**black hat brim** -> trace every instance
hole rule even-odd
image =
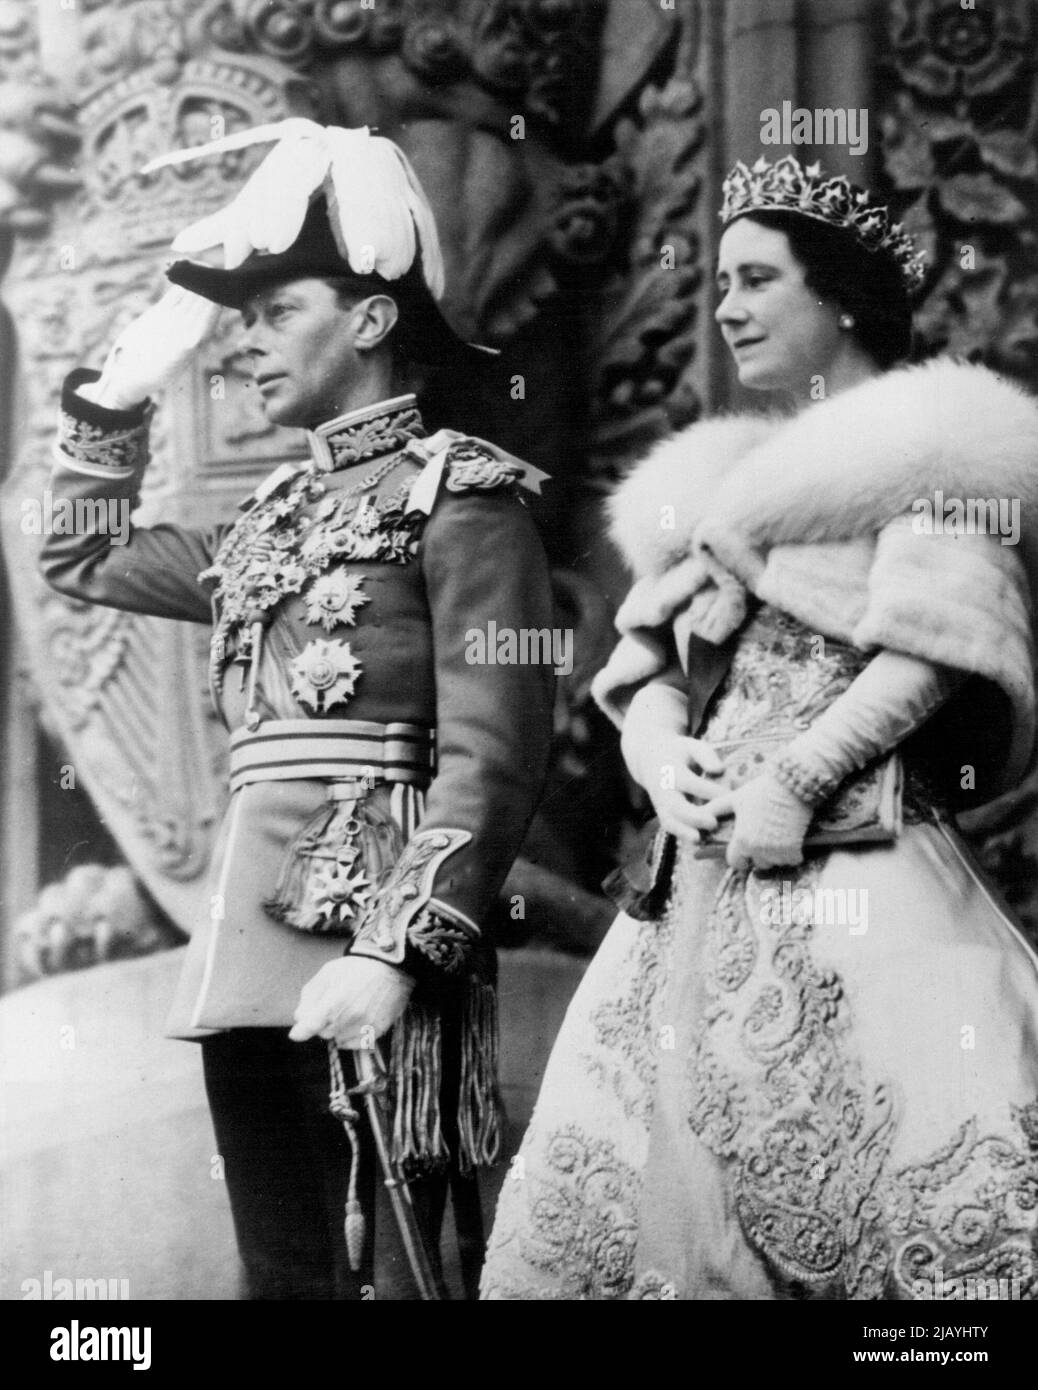
[[[266,265],[247,262],[238,268],[226,269],[188,260],[175,261],[165,272],[170,282],[217,304],[240,311],[251,296],[272,285],[298,278],[350,278],[340,259],[325,265],[309,263],[305,268],[297,265],[275,264],[282,259],[273,255]],[[494,350],[467,342],[454,332],[429,292],[405,281],[383,281],[380,277],[372,282],[370,293],[384,293],[396,301],[401,312],[401,328],[406,340],[407,355],[419,364],[436,365],[446,360],[462,358],[482,363],[495,355]]]

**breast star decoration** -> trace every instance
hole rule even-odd
[[[354,692],[357,679],[361,673],[361,664],[353,655],[348,642],[316,639],[307,644],[300,655],[291,663],[291,692],[300,702],[320,715],[335,705],[346,703]]]
[[[310,587],[304,597],[307,621],[314,625],[320,623],[329,633],[337,624],[355,625],[357,608],[370,602],[370,596],[360,591],[365,575],[350,575],[343,566],[338,566],[318,578]]]
[[[365,906],[371,897],[372,885],[367,876],[361,871],[354,873],[352,865],[339,863],[322,866],[317,872],[313,888],[313,905],[320,922],[312,929],[316,931],[334,931],[346,924]]]

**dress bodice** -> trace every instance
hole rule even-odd
[[[869,654],[813,632],[790,615],[764,604],[747,623],[703,729],[704,737],[717,741],[804,729],[847,688],[870,660]]]
[[[700,736],[714,743],[770,735],[787,735],[790,740],[807,728],[850,686],[874,655],[812,631],[794,617],[770,605],[761,605],[742,631],[729,668],[707,712]],[[954,798],[940,736],[924,726],[899,746],[903,768],[903,811],[906,819],[951,814]]]

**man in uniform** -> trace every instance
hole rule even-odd
[[[554,676],[547,665],[472,665],[465,658],[471,629],[548,630],[553,614],[546,558],[521,494],[537,473],[486,443],[443,431],[429,439],[406,381],[411,364],[439,361],[465,372],[475,351],[458,341],[434,303],[443,275],[432,212],[401,151],[370,134],[293,122],[254,135],[279,141],[231,207],[182,234],[174,249],[225,245],[225,266],[181,259],[166,272],[176,287],[121,336],[101,372],[77,369],[64,385],[54,495],[135,504],[146,460],[151,395],[181,370],[223,306],[241,310],[244,348],[269,420],[306,429],[310,458],[272,473],[229,524],[204,532],[167,525],[135,529],[124,546],[100,532],[46,538],[41,566],[52,587],[79,600],[213,626],[210,685],[231,739],[230,803],[214,851],[208,916],[194,929],[172,1013],[171,1033],[201,1039],[206,1084],[251,1298],[363,1298],[372,1281],[375,1138],[355,1089],[382,1050],[388,1061],[384,1138],[394,1170],[409,1175],[418,1223],[434,1273],[448,1184],[458,1222],[466,1289],[473,1290],[482,1249],[473,1168],[495,1160],[499,1142],[493,954],[482,927],[520,845],[546,776]]]

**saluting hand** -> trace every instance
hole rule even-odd
[[[172,287],[163,297],[134,320],[120,333],[108,355],[99,382],[78,389],[89,399],[110,409],[128,409],[137,405],[173,380],[186,365],[201,343],[211,333],[219,313],[219,306],[181,287]]]
[[[404,971],[381,961],[361,956],[347,956],[326,963],[302,989],[289,1036],[293,1041],[303,1041],[315,1036],[334,1040],[341,1049],[354,1050],[368,1047],[391,1027],[404,1012],[414,985],[414,979]]]

